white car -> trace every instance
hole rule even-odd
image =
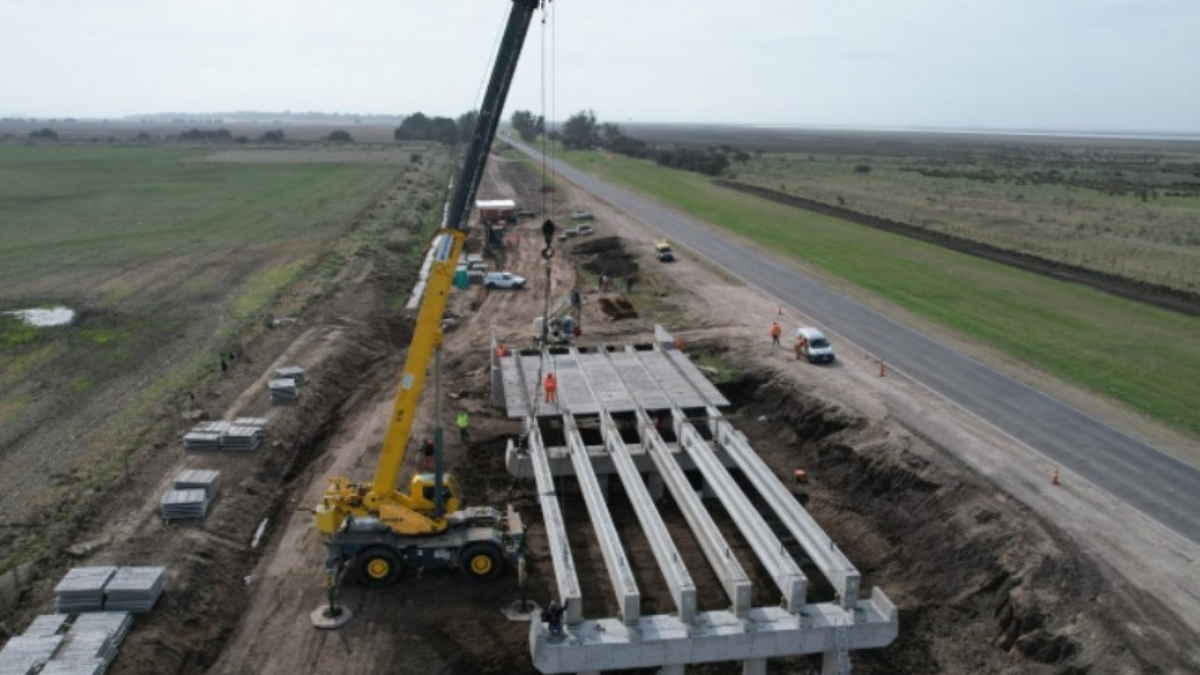
[[[484,279],[484,285],[489,288],[503,288],[520,289],[524,288],[526,281],[524,277],[507,272],[491,272],[486,275]]]

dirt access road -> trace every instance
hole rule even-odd
[[[864,574],[864,584],[884,588],[901,609],[901,636],[891,648],[854,655],[858,673],[1190,673],[1200,670],[1194,580],[1198,554],[1080,482],[1050,487],[1048,471],[1010,439],[900,377],[879,378],[876,363],[842,345],[836,366],[822,369],[795,361],[787,349],[771,348],[766,328],[778,315],[778,302],[689,257],[667,267],[653,260],[646,227],[577,190],[556,212],[585,208],[596,214],[595,256],[571,252],[576,243],[558,244],[549,282],[552,297],[584,290],[584,342],[649,340],[653,322],[671,323],[695,355],[706,354],[743,374],[723,388],[735,405],[728,413],[781,478],[803,465],[812,478],[799,497]],[[154,613],[139,620],[111,671],[281,675],[302,672],[530,673],[525,625],[504,620],[497,609],[518,596],[513,575],[480,587],[452,574],[406,574],[397,587],[369,592],[350,582],[342,595],[356,617],[340,632],[315,631],[307,616],[323,600],[323,553],[310,514],[329,475],[369,476],[373,471],[412,322],[387,309],[398,287],[413,280],[379,270],[345,282],[340,291],[309,312],[286,344],[280,332],[249,350],[214,398],[223,417],[255,412],[263,372],[297,362],[313,375],[298,407],[273,410],[273,445],[250,457],[221,457],[228,485],[205,523],[164,528],[154,520],[154,496],[133,515],[104,520],[101,553],[79,556],[85,564],[155,562],[171,565],[166,594]],[[546,281],[535,225],[526,225],[521,242],[497,263],[531,279],[525,292],[457,293],[450,308],[444,379],[448,419],[456,407],[472,413],[471,443],[450,436],[446,459],[475,503],[502,504],[510,485],[501,468],[503,444],[521,428],[488,406],[488,338],[493,330],[510,345],[524,344],[541,309]],[[631,297],[640,318],[615,322],[602,315],[591,270],[626,270],[636,263],[640,280]],[[668,606],[626,501],[616,491],[610,506],[644,585],[644,611]],[[517,486],[517,503],[530,526],[530,567],[533,598],[545,604],[551,597],[549,558],[529,486]],[[493,159],[480,198],[511,196],[539,210],[538,180],[513,163]],[[586,596],[600,599],[586,611],[605,612],[603,570],[585,565],[596,558],[582,508],[567,508]],[[720,606],[701,556],[677,527],[683,552],[701,587],[701,610]],[[816,659],[773,660],[772,672],[817,672]],[[415,438],[433,426],[432,395],[423,397]],[[153,496],[177,467],[167,464],[141,488]],[[265,544],[251,550],[250,537],[265,514],[271,522]],[[690,667],[690,673],[737,673],[738,663]],[[679,525],[678,511],[663,504],[665,521]],[[788,329],[809,318],[784,316]],[[417,458],[410,452],[404,471],[414,469]]]

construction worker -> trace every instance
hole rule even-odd
[[[770,330],[773,346],[780,347],[780,338],[782,331],[781,327],[777,321],[773,322]]]
[[[432,471],[435,467],[435,451],[434,440],[430,437],[426,437],[422,446],[422,453],[424,460],[424,467],[426,471]]]
[[[496,353],[497,358],[503,358],[506,354],[506,349],[503,343],[497,342]]]
[[[464,410],[460,410],[456,419],[456,424],[459,430],[461,440],[466,444],[469,440],[469,434],[468,430],[469,424],[469,418],[468,413]]]
[[[807,338],[801,334],[796,340],[794,347],[796,360],[802,360],[804,357],[804,350],[807,345]]]
[[[543,612],[541,618],[547,625],[551,638],[555,640],[560,639],[564,636],[563,625],[563,618],[569,600],[560,606],[556,599],[552,599],[548,606]]]
[[[553,372],[549,372],[546,376],[544,385],[545,391],[545,403],[556,403],[557,379]]]

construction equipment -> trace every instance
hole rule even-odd
[[[433,244],[432,264],[374,478],[370,483],[339,477],[332,478],[316,510],[317,530],[328,538],[326,568],[334,588],[344,568],[356,567],[361,581],[370,587],[394,584],[405,566],[422,569],[458,567],[469,578],[482,580],[496,577],[507,563],[516,563],[521,555],[524,531],[519,515],[509,506],[506,513],[491,507],[464,507],[455,477],[443,472],[442,456],[443,438],[439,420],[434,432],[435,458],[434,472],[414,475],[407,494],[395,489],[412,429],[414,415],[430,363],[439,368],[443,318],[457,263],[466,241],[469,207],[478,188],[533,13],[541,6],[542,0],[514,0],[481,108],[473,137],[447,209],[445,220]]]

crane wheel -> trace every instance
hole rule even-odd
[[[399,556],[391,549],[381,546],[372,546],[357,553],[356,560],[360,583],[369,587],[385,587],[394,584],[399,578],[402,567]]]
[[[497,577],[503,571],[503,559],[500,553],[494,545],[481,542],[465,545],[461,551],[459,558],[462,571],[469,579],[476,581],[488,581]]]

